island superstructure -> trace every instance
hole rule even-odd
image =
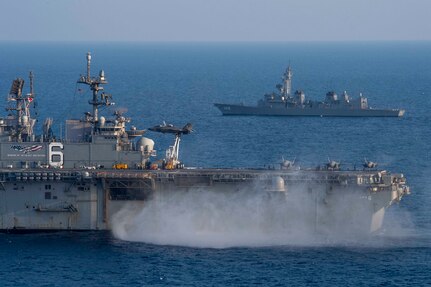
[[[290,198],[306,198],[315,205],[315,213],[301,215],[319,228],[331,229],[341,220],[350,220],[368,232],[374,232],[381,227],[386,208],[400,200],[409,190],[404,175],[366,167],[362,170],[342,171],[339,165],[331,162],[318,168],[304,169],[284,160],[279,168],[228,168],[224,169],[187,167],[180,161],[179,146],[181,137],[193,133],[192,124],[186,124],[182,129],[166,123],[149,129],[155,132],[162,132],[174,137],[174,144],[168,148],[164,157],[157,158],[153,140],[144,136],[147,130],[128,125],[131,120],[118,110],[111,115],[100,115],[99,107],[113,106],[113,97],[104,91],[104,86],[108,83],[103,70],[96,76],[91,75],[91,54],[87,53],[87,74],[79,76],[78,83],[89,87],[92,93],[89,103],[93,109],[80,119],[67,119],[65,138],[55,137],[51,129],[53,120],[49,118],[44,121],[42,134],[36,135],[33,130],[36,121],[31,114],[32,104],[36,99],[32,84],[33,73],[30,78],[30,93],[23,94],[24,80],[20,78],[14,80],[8,96],[9,102],[8,115],[0,119],[0,231],[19,232],[65,230],[109,230],[112,226],[112,217],[121,210],[131,206],[142,208],[155,194],[182,191],[204,190],[208,192],[233,193],[243,190],[251,190],[281,197],[285,202],[284,208],[292,208]],[[340,218],[334,210],[340,204],[348,206],[353,218]],[[354,210],[367,211],[354,218]]]
[[[304,91],[298,90],[292,93],[292,70],[289,65],[282,77],[282,83],[276,86],[278,91],[263,95],[264,99],[259,100],[256,106],[240,104],[235,104],[215,103],[214,105],[221,111],[223,115],[244,115],[267,116],[309,116],[332,117],[402,117],[406,111],[399,109],[377,109],[373,108],[368,105],[368,99],[361,94],[356,98],[350,97],[345,90],[340,97],[333,91],[328,92],[324,101],[315,101],[306,99]]]

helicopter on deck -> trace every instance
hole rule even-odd
[[[371,169],[376,168],[378,164],[375,162],[369,161],[365,158],[364,157],[364,162],[363,167],[366,169]]]
[[[341,163],[334,160],[332,160],[328,158],[328,163],[326,164],[326,168],[329,170],[338,170],[340,169],[340,165]]]
[[[292,161],[284,159],[284,157],[282,157],[282,159],[280,163],[280,169],[284,170],[288,170],[293,169],[297,166],[295,166],[295,162],[296,158],[295,157]]]

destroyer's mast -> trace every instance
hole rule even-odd
[[[81,76],[77,82],[83,84],[89,85],[93,95],[92,100],[89,101],[89,104],[93,106],[93,112],[89,120],[93,126],[93,132],[95,132],[99,121],[98,112],[98,106],[105,106],[114,104],[110,102],[111,96],[106,94],[102,92],[99,99],[98,95],[99,91],[105,89],[101,85],[108,83],[105,78],[103,69],[101,70],[98,77],[90,77],[91,55],[89,51],[87,54],[87,75],[85,76],[81,75]]]
[[[282,96],[284,96],[286,98],[291,96],[291,87],[292,71],[290,65],[289,65],[284,74],[282,78],[283,80],[283,87]]]

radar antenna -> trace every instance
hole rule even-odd
[[[85,76],[81,75],[77,83],[89,85],[93,95],[92,100],[89,101],[89,104],[93,106],[93,112],[89,120],[93,125],[93,131],[96,131],[99,120],[98,113],[98,106],[104,106],[113,105],[112,96],[104,93],[104,92],[101,93],[99,99],[99,91],[103,91],[104,89],[102,85],[108,83],[105,78],[105,75],[103,70],[100,71],[99,76],[95,77],[91,77],[90,69],[91,67],[91,54],[89,51],[87,54],[87,75]]]
[[[18,78],[13,81],[8,97],[9,105],[6,109],[8,111],[16,111],[15,115],[12,119],[13,122],[11,131],[11,135],[15,140],[19,142],[31,140],[33,135],[33,128],[36,120],[31,118],[30,109],[30,103],[34,101],[33,80],[33,73],[31,72],[29,73],[30,83],[30,93],[23,95],[24,80],[22,78]]]

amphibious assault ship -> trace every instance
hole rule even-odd
[[[274,92],[269,94],[264,95],[264,99],[258,101],[257,106],[249,106],[242,104],[229,104],[215,103],[214,105],[221,111],[223,115],[244,115],[267,116],[309,116],[332,117],[402,117],[406,111],[398,109],[377,109],[371,108],[368,104],[368,99],[360,94],[358,98],[351,98],[345,90],[340,98],[334,91],[328,92],[324,101],[320,101],[306,100],[305,93],[299,90],[292,94],[291,84],[292,78],[292,71],[289,65],[282,78],[283,82],[277,85],[278,92]]]
[[[154,141],[144,136],[146,131],[132,126],[128,128],[129,119],[120,112],[115,112],[111,117],[99,115],[99,108],[113,105],[113,96],[103,91],[107,81],[103,69],[96,77],[90,74],[91,54],[87,53],[87,73],[78,79],[79,84],[88,86],[93,96],[88,102],[92,107],[92,112],[85,112],[83,118],[66,120],[66,132],[64,138],[54,137],[52,130],[52,119],[44,120],[42,135],[36,135],[33,131],[36,121],[31,114],[32,104],[36,99],[33,89],[33,78],[30,74],[30,93],[23,94],[24,80],[20,78],[14,80],[8,96],[9,103],[7,116],[0,119],[0,230],[7,232],[51,231],[66,230],[108,230],[112,228],[112,218],[118,212],[126,208],[140,210],[157,195],[180,191],[197,191],[204,190],[208,192],[233,193],[240,191],[261,192],[285,201],[285,208],[295,210],[294,216],[302,216],[317,227],[332,228],[342,221],[358,225],[368,232],[377,231],[381,226],[386,208],[399,201],[409,190],[403,175],[375,169],[375,165],[366,165],[363,170],[341,171],[338,163],[332,161],[322,167],[311,169],[303,169],[288,161],[283,161],[279,168],[222,169],[185,167],[179,160],[179,146],[181,137],[192,132],[192,125],[188,124],[181,128],[166,124],[151,128],[152,131],[166,133],[174,137],[174,144],[167,149],[165,156],[158,159],[154,147]],[[290,206],[291,198],[303,198],[304,203],[313,206],[313,213]],[[348,211],[348,216],[339,216],[334,210],[340,205]]]

